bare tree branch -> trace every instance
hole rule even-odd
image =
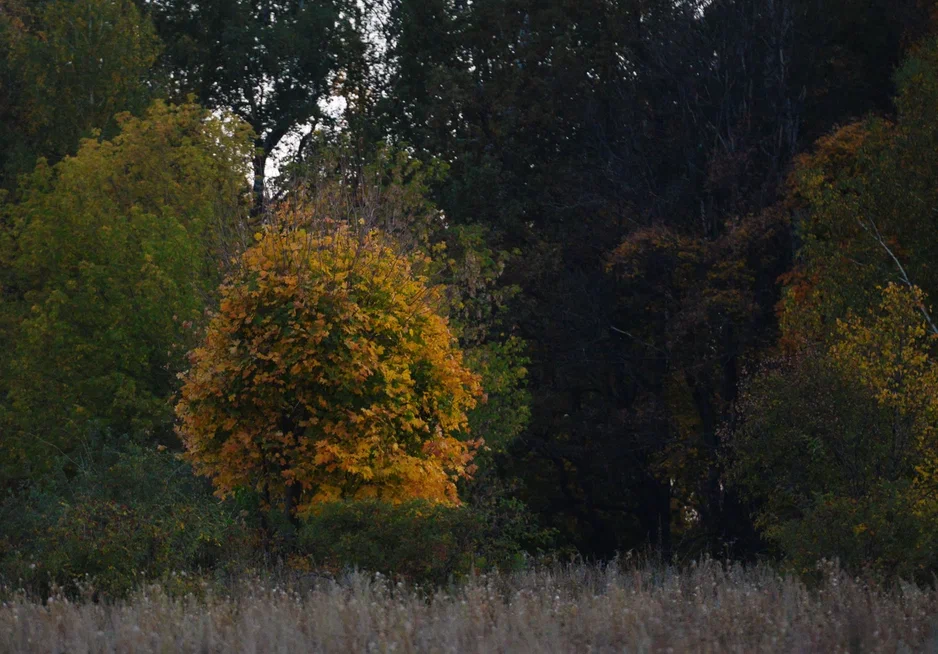
[[[872,235],[877,242],[891,258],[895,264],[904,283],[911,289],[915,287],[908,274],[906,269],[894,252],[885,241],[875,222],[871,219],[864,219],[857,217],[858,224],[866,231]],[[926,321],[932,334],[938,335],[938,327],[933,320],[924,303],[919,303],[919,309]]]

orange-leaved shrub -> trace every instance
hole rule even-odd
[[[295,221],[255,235],[257,242],[242,255],[241,264],[222,286],[220,308],[208,326],[203,344],[191,353],[191,369],[182,375],[184,383],[177,409],[179,431],[195,469],[211,477],[220,496],[244,487],[260,491],[268,504],[280,497],[291,515],[308,513],[316,504],[339,499],[379,499],[394,502],[417,498],[457,505],[456,482],[472,473],[471,459],[480,442],[469,439],[466,414],[481,393],[478,377],[468,370],[445,318],[439,313],[440,292],[421,271],[430,262],[417,256],[400,254],[386,236],[337,223],[327,230],[307,231]]]

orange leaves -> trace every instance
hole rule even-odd
[[[871,136],[870,126],[862,121],[846,125],[832,134],[821,137],[815,142],[813,153],[796,156],[796,170],[789,183],[797,198],[802,189],[816,189],[825,184],[829,184],[838,176],[844,174],[855,174],[859,171],[858,155]]]
[[[322,237],[291,227],[265,232],[241,258],[241,268],[223,284],[220,310],[208,328],[204,345],[193,353],[177,410],[179,430],[197,470],[212,477],[221,494],[242,486],[265,488],[285,496],[287,484],[301,484],[303,491],[297,510],[307,511],[313,503],[341,497],[373,497],[396,501],[417,497],[448,503],[457,503],[455,480],[471,474],[471,459],[480,442],[461,440],[454,435],[467,430],[467,412],[481,393],[478,378],[468,371],[445,321],[437,311],[438,292],[412,271],[411,259],[401,255],[378,233],[355,234],[343,226]]]

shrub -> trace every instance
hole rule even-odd
[[[374,572],[417,583],[441,584],[467,576],[473,571],[512,570],[523,566],[526,552],[547,546],[552,534],[538,528],[521,502],[504,498],[485,505],[451,507],[419,500],[394,505],[374,500],[326,503],[305,516],[299,532],[297,547],[302,559],[313,568],[335,573],[351,568]]]
[[[144,580],[165,577],[176,572],[207,572],[246,558],[253,544],[252,533],[231,504],[224,504],[212,496],[209,484],[193,476],[188,465],[167,451],[146,450],[127,443],[119,449],[108,448],[90,460],[75,462],[79,473],[69,480],[63,477],[43,487],[34,487],[18,495],[8,495],[0,506],[0,521],[5,526],[0,539],[0,574],[12,583],[18,581],[33,591],[45,592],[53,583],[76,591],[75,582],[89,579],[97,590],[108,595],[123,595]]]
[[[862,572],[881,579],[913,579],[927,584],[933,580],[932,574],[938,567],[938,541],[933,522],[921,519],[909,501],[910,492],[907,483],[883,483],[862,497],[851,497],[835,493],[817,493],[799,517],[771,525],[765,532],[768,537],[779,544],[792,568],[809,577],[818,577],[818,562],[823,559],[837,559],[845,569],[855,573]]]

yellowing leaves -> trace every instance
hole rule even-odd
[[[834,361],[849,378],[854,379],[869,390],[879,403],[899,419],[908,422],[912,431],[912,446],[917,454],[915,489],[919,498],[927,498],[927,502],[920,502],[920,510],[936,511],[934,499],[938,486],[938,409],[938,365],[932,356],[937,336],[929,330],[924,314],[925,296],[919,288],[889,284],[882,292],[881,304],[862,318],[851,314],[846,321],[838,321],[838,339],[831,347],[831,355]]]
[[[398,253],[381,233],[356,234],[341,225],[322,237],[297,228],[270,229],[242,256],[240,268],[222,285],[220,310],[208,327],[204,345],[192,353],[192,369],[186,374],[177,413],[190,461],[225,494],[241,486],[264,488],[286,497],[287,484],[299,484],[304,488],[296,510],[307,511],[315,503],[342,497],[373,497],[395,502],[416,497],[447,503],[457,503],[455,481],[472,473],[471,460],[480,443],[454,437],[467,431],[467,414],[481,394],[478,378],[467,369],[446,322],[436,310],[439,293],[413,272],[411,259]]]
[[[835,361],[852,373],[864,385],[871,390],[881,403],[901,411],[917,410],[933,400],[938,379],[936,367],[930,356],[930,349],[935,337],[929,333],[920,309],[924,304],[924,295],[920,289],[889,284],[882,292],[882,300],[877,310],[864,317],[850,316],[846,321],[838,321],[838,340],[831,346],[831,353]]]
[[[85,140],[74,154],[51,168],[43,162],[21,185],[24,201],[4,207],[4,233],[18,244],[2,264],[15,271],[16,286],[9,290],[28,318],[18,323],[8,339],[11,371],[1,392],[16,408],[14,424],[5,423],[0,450],[21,442],[35,452],[32,465],[42,469],[54,454],[67,453],[87,436],[89,421],[114,434],[154,434],[172,426],[168,402],[175,390],[176,373],[187,366],[183,353],[192,347],[206,299],[221,279],[219,265],[230,242],[223,226],[238,222],[244,171],[238,162],[249,143],[195,105],[169,106],[157,101],[143,116],[120,118],[121,132],[108,141]],[[129,3],[94,2],[115,9]],[[43,433],[43,443],[34,443],[36,433]]]

